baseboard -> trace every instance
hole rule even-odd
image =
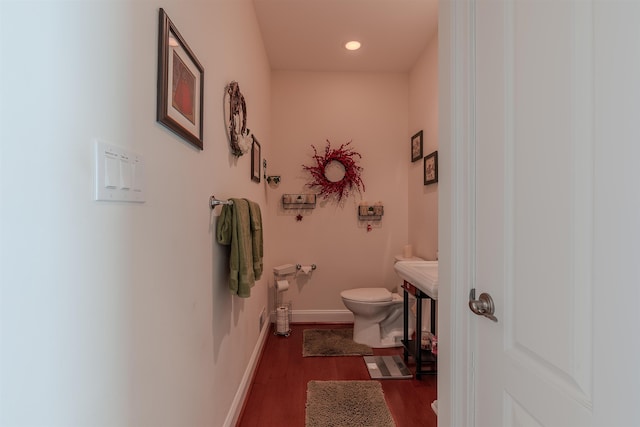
[[[271,322],[265,322],[246,369],[239,386],[237,390],[223,426],[226,427],[232,427],[236,425],[242,412],[244,402],[247,396],[253,378],[259,362],[261,353],[267,338],[267,334],[271,329]]]
[[[292,310],[292,323],[352,323],[354,318],[352,312],[348,310]]]
[[[291,323],[353,323],[354,319],[352,311],[347,310],[292,310],[291,315]],[[275,313],[272,312],[270,316],[270,321],[275,324]]]

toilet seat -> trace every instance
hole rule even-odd
[[[385,288],[356,288],[347,290],[341,292],[341,296],[346,299],[354,301],[367,302],[385,302],[392,301],[393,297],[392,292]]]

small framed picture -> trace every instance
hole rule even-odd
[[[159,13],[158,71],[157,121],[198,148],[203,150],[203,99],[204,69],[169,18],[164,9],[160,8]]]
[[[424,157],[424,185],[433,184],[438,182],[438,160],[437,151],[435,151],[430,154]]]
[[[421,129],[419,132],[412,136],[411,141],[411,162],[415,162],[423,158],[423,132]]]
[[[253,140],[252,144],[251,167],[251,180],[259,183],[261,181],[260,174],[261,151],[261,147],[259,143],[252,134],[252,140]]]

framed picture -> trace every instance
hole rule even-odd
[[[261,151],[261,147],[259,143],[253,135],[252,136],[253,141],[252,145],[251,166],[251,179],[254,181],[259,183],[261,181],[260,174]]]
[[[438,160],[437,151],[435,151],[430,154],[424,157],[424,185],[432,184],[438,182]]]
[[[420,160],[423,156],[423,132],[422,130],[412,136],[411,141],[411,161],[414,162]]]
[[[164,10],[160,7],[159,14],[159,40],[158,44],[157,121],[200,149],[203,149],[203,99],[204,69],[178,31]]]

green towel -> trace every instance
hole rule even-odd
[[[254,202],[246,199],[249,205],[250,217],[250,221],[252,240],[253,267],[254,275],[256,280],[260,279],[263,269],[263,248],[262,225],[260,206]]]
[[[217,224],[217,241],[221,244],[230,245],[230,275],[229,284],[230,292],[244,298],[249,297],[251,288],[255,285],[255,280],[261,277],[263,266],[262,260],[263,252],[262,227],[261,215],[259,205],[246,199],[231,199],[234,205],[224,205]]]

